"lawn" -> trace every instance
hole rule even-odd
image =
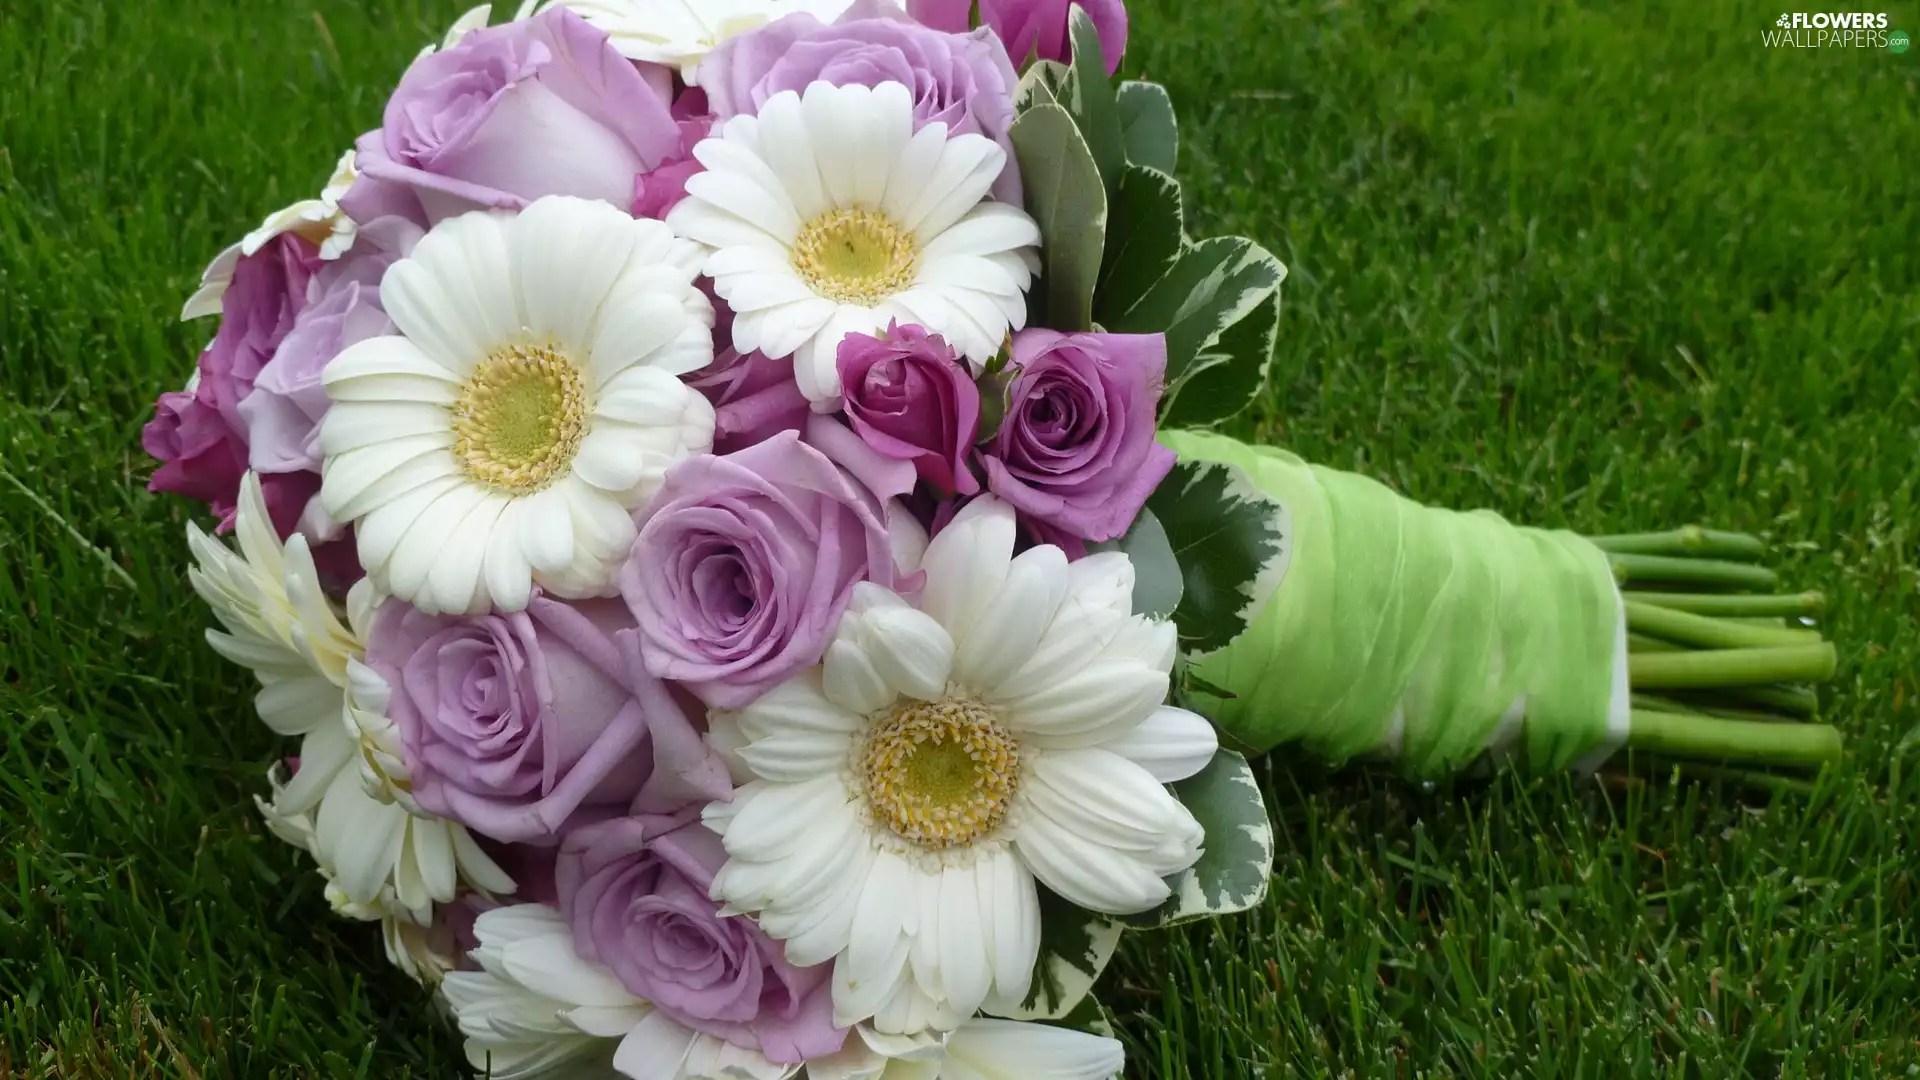
[[[1766,534],[1794,585],[1826,590],[1844,659],[1824,712],[1847,731],[1851,754],[1809,794],[1776,797],[1672,777],[1476,781],[1425,791],[1359,768],[1330,772],[1278,752],[1265,765],[1281,843],[1270,899],[1257,913],[1127,946],[1105,990],[1140,1078],[1920,1076],[1920,468],[1920,51],[1762,49],[1774,10],[1747,3],[1137,0],[1130,71],[1168,84],[1186,127],[1181,164],[1201,232],[1252,235],[1290,265],[1278,381],[1253,422],[1264,437],[1436,503],[1489,506],[1532,523],[1617,532],[1704,521]],[[249,679],[201,645],[207,615],[184,581],[186,503],[146,494],[138,431],[154,395],[183,381],[210,328],[173,319],[207,259],[267,211],[315,190],[350,137],[376,123],[385,89],[463,5],[372,0],[0,0],[0,718],[0,1076],[207,1078],[459,1076],[459,1045],[381,958],[376,930],[332,918],[311,868],[258,824],[251,803],[275,743],[251,715]],[[1891,21],[1920,31],[1910,2]]]

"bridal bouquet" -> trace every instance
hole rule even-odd
[[[221,317],[186,389],[162,395],[144,435],[158,489],[207,502],[234,547],[190,525],[191,580],[222,626],[209,643],[258,678],[258,716],[299,749],[272,769],[260,808],[274,833],[312,853],[338,913],[380,924],[390,960],[436,992],[484,1076],[1105,1080],[1124,1063],[1091,990],[1122,932],[1218,916],[1259,903],[1273,862],[1270,821],[1244,754],[1290,743],[1335,759],[1386,754],[1424,777],[1506,755],[1540,769],[1591,765],[1623,746],[1764,766],[1819,764],[1838,750],[1831,730],[1800,722],[1834,652],[1774,597],[1749,539],[1702,532],[1594,541],[1420,507],[1374,484],[1200,430],[1239,415],[1267,382],[1285,268],[1251,240],[1190,238],[1184,225],[1174,112],[1164,88],[1114,79],[1128,36],[1120,0],[567,0],[528,5],[498,26],[479,8],[416,60],[317,198],[280,210],[213,261],[184,315]],[[1663,593],[1620,592],[1624,576],[1669,583]]]

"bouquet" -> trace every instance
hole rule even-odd
[[[1371,482],[1205,430],[1240,415],[1268,382],[1285,267],[1253,241],[1187,235],[1170,96],[1150,81],[1115,81],[1128,30],[1120,0],[548,0],[496,26],[481,7],[418,56],[317,198],[280,210],[213,261],[184,315],[221,319],[185,390],[162,395],[142,439],[159,464],[150,486],[207,502],[231,545],[190,524],[191,582],[221,625],[208,642],[257,678],[256,712],[298,751],[272,767],[260,809],[273,833],[311,853],[336,912],[380,925],[388,959],[436,993],[481,1075],[658,1078],[1111,1078],[1125,1063],[1092,990],[1122,933],[1245,911],[1265,894],[1274,838],[1247,756],[1289,743],[1334,760],[1384,754],[1424,778],[1507,757],[1537,769],[1591,767],[1624,746],[1747,766],[1816,765],[1838,753],[1837,735],[1804,720],[1835,656],[1757,565],[1758,541],[1704,531],[1592,540],[1419,506]]]

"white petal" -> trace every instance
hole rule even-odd
[[[439,382],[452,386],[457,384],[459,376],[434,360],[405,337],[390,335],[365,339],[345,348],[323,368],[322,381],[331,396],[336,386],[365,379],[402,376]]]
[[[661,223],[637,221],[609,204],[595,200],[553,197],[538,199],[511,221],[510,237],[514,279],[521,302],[525,328],[541,339],[550,340],[575,355],[592,345],[588,333],[640,236],[650,228],[666,231]]]
[[[451,488],[422,511],[405,533],[386,568],[388,591],[430,613],[443,613],[436,596],[427,587],[429,575],[451,560],[447,542],[470,513],[489,498],[489,493],[478,486],[463,484]],[[477,551],[473,551],[446,574],[459,574],[462,581],[477,582],[484,566]]]
[[[513,337],[522,320],[516,296],[509,244],[503,219],[486,212],[473,212],[437,223],[416,245],[409,257],[390,267],[380,284],[381,303],[397,328],[425,354],[450,371],[464,375],[489,354],[496,345]]]
[[[993,974],[982,924],[998,913],[984,912],[979,908],[979,890],[976,877],[982,870],[982,863],[968,865],[949,865],[942,873],[940,880],[940,917],[939,958],[942,982],[947,1000],[956,1011],[970,1015],[979,1009],[990,988]]]
[[[1168,675],[1132,660],[1098,660],[1074,672],[1064,673],[1046,688],[1011,701],[990,695],[989,700],[1002,706],[1015,730],[1046,736],[1068,736],[1101,732],[1103,741],[1142,721],[1166,699],[1170,681]]]
[[[1103,745],[1103,749],[1119,754],[1141,766],[1159,782],[1169,783],[1190,777],[1206,767],[1218,750],[1217,734],[1209,720],[1187,710],[1163,705],[1149,715],[1147,719],[1118,738]]]
[[[1011,560],[1004,580],[982,606],[955,648],[952,673],[957,682],[989,694],[1031,657],[1065,597],[1069,578],[1067,558],[1058,547],[1043,546],[1030,549]]]
[[[840,706],[825,694],[818,671],[808,671],[785,681],[735,714],[749,740],[761,739],[788,728],[797,728],[835,733],[849,740],[860,725],[860,715]]]
[[[696,1036],[695,1032],[656,1009],[639,1022],[621,1041],[613,1059],[614,1067],[626,1076],[642,1080],[678,1080],[682,1075],[681,1067]]]
[[[1110,1080],[1124,1067],[1124,1050],[1119,1041],[1085,1032],[1049,1025],[982,1018],[963,1025],[948,1042],[949,1072],[954,1064],[964,1065],[978,1080]]]
[[[1005,582],[1012,561],[1015,527],[1013,510],[991,496],[973,501],[931,541],[921,564],[927,576],[921,608],[940,622],[954,639],[964,641],[977,613]]]
[[[890,706],[896,699],[895,689],[881,673],[872,655],[853,641],[837,640],[829,645],[822,664],[822,686],[824,694],[832,702],[851,713],[872,714]]]

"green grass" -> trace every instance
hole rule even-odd
[[[1263,434],[1324,462],[1368,472],[1425,501],[1492,507],[1527,522],[1624,533],[1698,520],[1769,536],[1792,585],[1827,590],[1844,662],[1824,711],[1849,734],[1850,759],[1803,798],[1664,779],[1629,786],[1501,777],[1426,792],[1362,770],[1331,773],[1280,754],[1266,763],[1281,847],[1270,901],[1256,914],[1129,944],[1106,989],[1140,1077],[1892,1077],[1920,1074],[1920,732],[1914,706],[1920,638],[1920,169],[1920,52],[1761,49],[1774,10],[1732,0],[1677,5],[1139,0],[1132,69],[1169,85],[1186,126],[1182,168],[1200,231],[1258,237],[1290,265],[1279,385],[1256,419]],[[137,432],[153,396],[182,382],[209,330],[172,319],[206,259],[265,212],[316,188],[418,45],[438,35],[460,3],[0,0],[0,669],[0,1076],[215,1078],[457,1076],[458,1045],[382,960],[375,931],[330,917],[316,876],[256,822],[250,803],[275,744],[250,714],[248,680],[200,644],[206,613],[184,584],[183,502],[145,494]],[[1920,31],[1920,9],[1901,3],[1892,24]]]

